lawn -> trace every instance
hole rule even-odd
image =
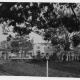
[[[0,64],[0,70],[5,72],[9,72],[7,73],[17,76],[39,76],[42,77],[40,76],[45,77],[46,75],[46,62],[35,62],[31,63],[17,62],[8,62],[10,63],[6,63]],[[50,60],[49,65],[49,77],[80,77],[80,63],[78,62],[71,62],[67,63],[55,62],[52,61],[52,63]]]

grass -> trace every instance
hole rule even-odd
[[[10,62],[8,63],[0,64],[0,70],[8,73],[16,76],[39,76],[46,77],[46,62],[35,62],[31,63],[17,62],[19,63],[14,62]],[[78,62],[72,62],[66,63],[56,62],[50,61],[49,64],[49,77],[80,77],[80,63]]]

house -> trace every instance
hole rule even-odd
[[[8,42],[5,40],[1,42],[0,43],[0,58],[5,59],[9,59],[9,57],[11,54],[10,48],[9,50],[8,48],[7,50],[7,46],[9,48],[10,47],[10,42]]]
[[[38,55],[42,57],[46,57],[47,52],[49,55],[49,56],[53,55],[54,52],[53,47],[51,43],[44,40],[42,36],[34,32],[32,32],[29,34],[29,38],[30,37],[28,41],[30,41],[30,43],[26,45],[28,45],[28,46],[24,48],[23,52],[23,56],[26,57],[28,55],[37,57]],[[4,41],[3,42],[2,40],[1,45],[4,50],[0,50],[3,52],[1,52],[2,54],[5,58],[6,60],[8,58],[9,60],[9,56],[16,56],[21,57],[22,53],[22,50],[21,52],[22,48],[18,53],[13,53],[15,52],[11,53],[11,51],[7,51],[7,46],[11,47],[10,46],[10,42]],[[30,45],[31,42],[32,45]],[[25,54],[25,52],[26,52],[26,53]]]
[[[43,57],[46,57],[46,55],[48,52],[49,56],[53,55],[53,48],[51,44],[49,43],[34,43],[33,46],[33,54],[34,56],[39,55]]]
[[[31,55],[32,52],[32,56],[35,56],[40,55],[42,57],[46,57],[47,52],[49,55],[49,56],[53,55],[54,52],[53,47],[51,43],[44,40],[42,36],[37,34],[38,33],[32,32],[31,32],[29,36],[30,36],[30,41],[32,42],[33,48],[32,50],[28,51]]]

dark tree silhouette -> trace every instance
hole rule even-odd
[[[61,24],[64,25],[64,26],[70,33],[74,31],[79,31],[80,29],[80,16],[79,18],[80,14],[79,16],[80,11],[79,8],[78,3],[39,3],[29,2],[23,3],[25,2],[11,3],[9,2],[5,3],[7,2],[2,2],[0,6],[0,21],[3,25],[3,21],[4,22],[8,23],[8,26],[6,27],[10,27],[11,25],[15,28],[13,28],[13,32],[16,32],[20,34],[21,36],[25,34],[29,34],[32,30],[32,27],[37,26],[38,29],[45,29],[46,35],[46,37],[45,38],[49,40],[49,39],[53,38],[49,35],[53,33],[55,33],[49,30],[51,28],[59,28],[59,27]],[[58,40],[55,39],[52,41],[55,42],[54,40],[56,40],[56,44]],[[77,8],[77,11],[74,10]],[[49,33],[47,32],[48,30],[49,32]],[[66,46],[65,50],[67,48]],[[65,44],[68,45],[70,44]]]
[[[6,3],[2,2],[1,4],[3,4],[0,7],[0,22],[5,21],[6,23],[8,19],[9,20],[11,21],[9,24],[9,26],[12,25],[14,26],[13,32],[17,32],[21,35],[30,33],[31,29],[29,28],[32,27],[36,26],[40,29],[44,28],[45,29],[49,28],[50,27],[54,27],[52,28],[60,27],[58,26],[62,23],[71,33],[73,30],[77,30],[78,32],[79,28],[79,24],[80,26],[79,19],[76,14],[74,10],[77,6],[79,4],[75,3],[28,3],[30,2],[25,3],[19,2],[21,3],[8,3],[10,2]],[[72,10],[73,13],[71,15],[71,13],[68,15],[67,16],[65,12],[64,14],[65,9],[64,11],[63,7],[67,7],[66,8],[66,12],[68,8]],[[21,24],[24,23],[26,27],[22,27],[15,25],[17,24]],[[57,7],[53,6],[55,5],[59,5]],[[60,8],[59,10],[57,9]]]

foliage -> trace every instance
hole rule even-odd
[[[31,49],[32,49],[32,45],[30,41],[28,41],[28,37],[26,38],[23,36],[17,36],[16,39],[15,37],[11,43],[12,50],[15,52],[17,51],[18,52],[21,50],[23,54],[23,51],[26,51],[27,49],[27,51]]]
[[[42,28],[46,29],[50,27],[57,28],[55,27],[60,27],[58,26],[62,23],[68,30],[69,31],[71,32],[76,30],[77,32],[79,29],[79,24],[80,26],[79,19],[79,4],[77,3],[30,3],[26,2],[28,3],[1,3],[0,10],[0,19],[1,23],[5,21],[7,24],[8,22],[8,26],[12,25],[13,27],[14,25],[13,32],[16,32],[20,34],[21,35],[30,33],[30,32],[32,29],[32,27],[36,26],[40,29]]]
[[[69,49],[69,44],[70,46],[68,34],[65,33],[68,33],[63,31],[65,31],[60,25],[62,24],[66,30],[67,31],[70,33],[72,33],[74,31],[79,31],[80,29],[80,8],[79,3],[39,3],[41,2],[37,3],[38,2],[34,3],[32,2],[22,3],[24,2],[16,3],[17,2],[13,3],[3,3],[2,1],[0,8],[0,21],[3,26],[6,26],[7,25],[7,28],[11,26],[13,26],[13,32],[15,32],[19,33],[19,35],[29,34],[32,30],[32,29],[35,25],[38,29],[45,29],[45,33],[46,33],[45,37],[48,41],[51,40],[53,44],[56,44],[54,45],[61,43],[59,44],[63,45],[64,49],[67,50]],[[64,32],[66,36],[63,40],[63,38],[59,39],[58,36],[60,34],[64,34]],[[56,29],[62,29],[59,34],[56,34],[59,32],[55,32],[58,30]],[[76,43],[74,40],[74,44]],[[57,35],[56,37],[53,36]],[[77,38],[78,37],[74,38],[77,39]],[[4,27],[3,29],[5,29]],[[6,22],[6,25],[5,24]]]
[[[75,32],[75,33],[72,37],[72,41],[75,43],[73,44],[74,46],[75,47],[80,44],[80,32]]]
[[[58,45],[59,44],[63,46],[64,50],[69,50],[70,43],[69,38],[69,33],[65,27],[61,24],[59,27],[60,28],[51,28],[46,31],[44,35],[45,36],[44,39],[47,40],[52,41],[50,42],[54,45]]]

